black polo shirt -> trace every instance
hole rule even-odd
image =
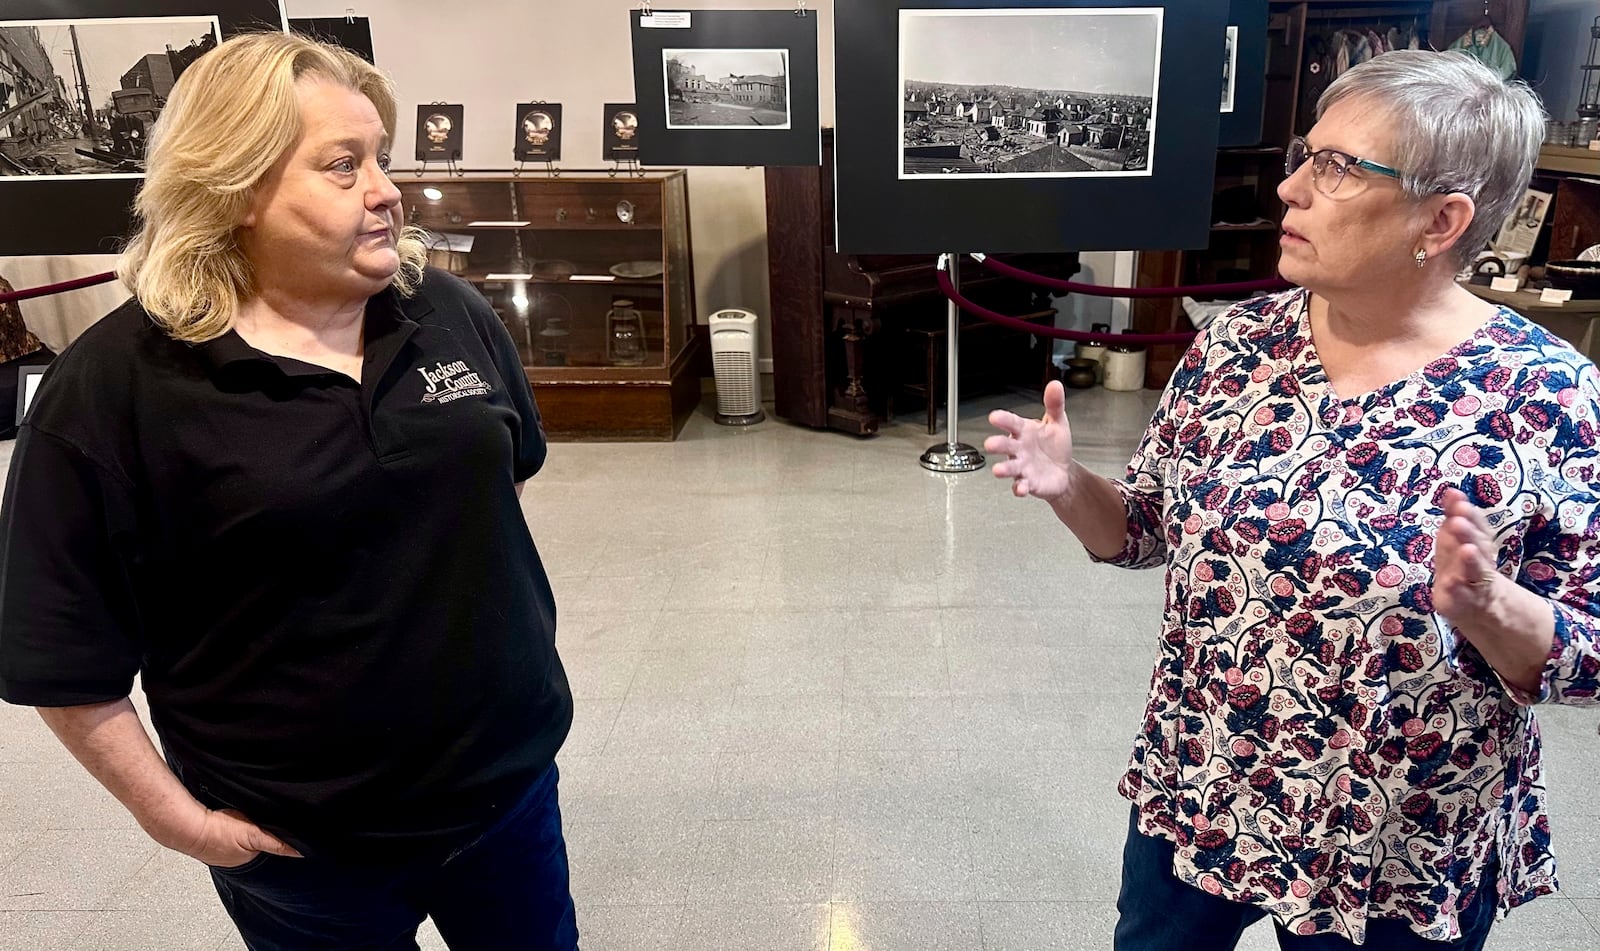
[[[233,807],[307,852],[378,860],[457,843],[491,821],[550,765],[571,724],[571,696],[554,644],[556,619],[552,593],[513,487],[539,470],[547,449],[532,393],[506,329],[475,289],[448,274],[429,270],[421,291],[408,300],[386,290],[367,303],[362,380],[253,349],[234,331],[200,346],[173,341],[132,300],[93,326],[52,364],[15,446],[0,523],[0,696],[13,703],[61,707],[123,698],[141,672],[157,734],[181,778],[207,805]]]

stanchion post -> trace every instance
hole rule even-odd
[[[982,469],[985,463],[984,457],[976,448],[958,442],[959,370],[959,327],[960,309],[953,300],[948,303],[947,359],[946,441],[929,448],[920,458],[921,465],[929,470],[946,473],[962,473]],[[939,267],[948,269],[951,285],[959,292],[959,255],[951,253],[940,256]],[[929,399],[935,398],[930,390]]]

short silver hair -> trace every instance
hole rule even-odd
[[[1460,192],[1474,199],[1475,216],[1453,251],[1460,263],[1470,261],[1496,235],[1505,220],[1522,201],[1543,141],[1545,112],[1535,93],[1523,81],[1506,82],[1484,65],[1464,53],[1398,50],[1380,55],[1345,72],[1324,91],[1317,105],[1318,119],[1339,102],[1357,99],[1386,113],[1395,125],[1395,154],[1385,158],[1401,172],[1401,185],[1417,200],[1433,194]]]

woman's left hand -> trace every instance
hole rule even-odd
[[[1554,618],[1547,600],[1498,571],[1495,556],[1498,547],[1484,514],[1458,489],[1446,489],[1440,498],[1445,517],[1436,536],[1432,597],[1434,609],[1459,630],[1525,704],[1537,701],[1546,663],[1554,645]]]
[[[1482,511],[1475,507],[1461,491],[1451,488],[1445,490],[1441,498],[1445,518],[1438,531],[1435,548],[1435,573],[1432,594],[1434,609],[1464,631],[1478,626],[1478,622],[1493,611],[1508,579],[1497,570],[1493,554],[1495,550],[1494,538]]]

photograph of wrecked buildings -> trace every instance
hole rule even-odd
[[[1017,9],[945,10],[900,10],[901,178],[952,174],[986,177],[1148,176],[1157,124],[1157,95],[1163,19],[1162,8]]]
[[[217,45],[219,28],[215,17],[128,17],[117,18],[21,22],[0,20],[0,176],[56,177],[137,176],[143,172],[148,136],[178,78],[194,60]]]

